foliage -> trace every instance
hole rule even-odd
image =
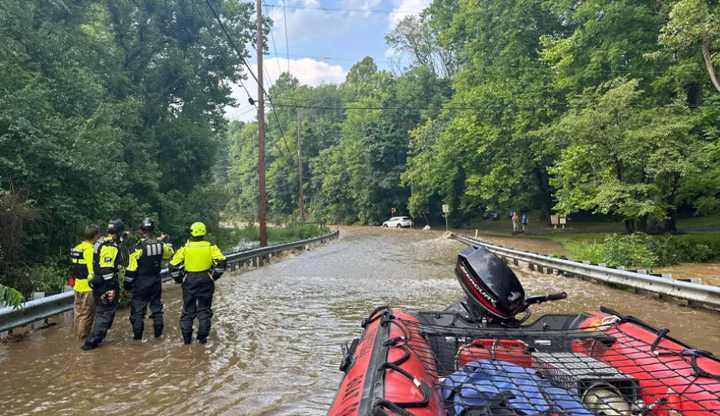
[[[612,267],[624,266],[625,267],[635,267],[650,268],[658,264],[658,258],[656,254],[648,248],[646,235],[640,234],[633,234],[631,235],[608,235],[602,242],[580,243],[576,242],[568,244],[568,248],[573,258],[580,260],[587,260],[598,264],[602,263]]]
[[[720,212],[720,82],[716,81],[720,54],[720,15],[716,0],[434,0],[420,15],[403,19],[386,37],[396,53],[411,55],[411,66],[397,74],[382,69],[368,56],[352,66],[341,85],[305,86],[287,73],[271,86],[266,148],[269,219],[278,224],[300,222],[300,189],[308,221],[377,224],[394,213],[440,221],[442,204],[449,204],[451,225],[467,223],[489,211],[524,210],[571,213],[584,211],[622,216],[631,230],[675,232],[674,219],[678,211],[706,214]],[[242,0],[210,0],[239,51],[234,50],[206,3],[183,0],[79,0],[73,1],[5,0],[0,7],[0,247],[1,283],[22,282],[27,269],[65,254],[85,224],[121,217],[133,227],[143,216],[155,217],[176,242],[185,239],[189,223],[202,219],[217,234],[221,217],[253,223],[257,206],[257,124],[225,122],[224,108],[232,104],[231,83],[246,79],[241,62],[254,38],[253,5]],[[696,244],[687,257],[705,258],[703,248]],[[682,246],[666,249],[658,242],[657,253],[684,251]]]
[[[640,233],[629,235],[608,235],[601,241],[579,241],[567,242],[563,245],[568,249],[572,258],[582,260],[587,260],[597,263],[604,263],[614,267],[618,266],[647,268],[670,265],[685,262],[702,262],[716,258],[720,252],[720,234],[714,233],[704,233],[668,236],[652,236]]]
[[[349,70],[346,81],[338,87],[332,86],[309,87],[300,85],[298,81],[284,73],[270,90],[275,105],[269,115],[266,153],[269,215],[274,223],[294,222],[299,218],[298,201],[299,188],[298,157],[300,153],[304,173],[302,184],[307,214],[315,221],[376,224],[387,218],[394,207],[398,213],[405,213],[410,190],[399,180],[406,167],[410,131],[421,121],[437,113],[449,91],[448,82],[439,78],[427,67],[418,67],[398,77],[378,69],[372,59],[366,58]],[[249,123],[243,126],[235,125],[228,130],[230,161],[228,190],[232,196],[225,210],[229,216],[244,221],[252,221],[256,213],[257,177],[256,123]],[[295,108],[297,102],[309,108]],[[302,139],[302,147],[298,153],[299,139]]]
[[[27,277],[32,281],[33,291],[44,292],[47,294],[52,294],[61,292],[66,284],[67,268],[61,265],[45,264],[41,264],[30,267],[26,273]]]
[[[570,110],[554,125],[544,131],[556,140],[567,144],[556,164],[550,171],[552,175],[551,184],[557,188],[557,210],[565,214],[581,210],[617,215],[630,219],[651,215],[665,219],[666,213],[679,205],[679,197],[683,179],[694,169],[689,157],[694,151],[690,133],[692,125],[686,113],[681,109],[650,108],[646,110],[638,107],[642,97],[637,81],[619,79],[592,91],[587,91],[571,104]]]
[[[0,306],[10,306],[14,308],[19,307],[24,301],[24,296],[18,291],[10,287],[5,286],[0,284]]]
[[[237,54],[230,46],[205,3],[182,0],[147,0],[140,2],[125,0],[80,0],[71,2],[30,0],[8,0],[0,5],[0,194],[5,202],[15,199],[19,208],[12,219],[4,214],[0,220],[14,224],[0,248],[0,272],[4,280],[18,280],[28,264],[51,263],[50,258],[62,254],[77,242],[79,232],[89,223],[103,224],[110,218],[121,217],[133,228],[145,215],[154,217],[165,231],[179,237],[191,221],[202,218],[212,228],[217,226],[220,208],[226,203],[212,181],[211,168],[222,145],[225,106],[232,103],[230,83],[244,77]],[[244,47],[254,39],[253,9],[251,4],[237,0],[214,0],[210,3],[223,14],[225,25],[246,58]]]
[[[329,231],[325,227],[318,224],[304,223],[291,223],[284,227],[268,226],[268,240],[273,244],[296,241],[318,236]],[[259,241],[259,228],[254,224],[249,224],[242,228],[222,228],[212,235],[210,239],[215,239],[217,243],[222,249],[227,250],[241,242],[254,242]]]
[[[708,76],[716,90],[720,93],[720,78],[715,66],[720,65],[720,12],[715,1],[709,0],[674,0],[668,15],[668,21],[662,29],[659,38],[660,44],[668,48],[674,54],[673,58],[697,55],[698,48],[701,52]]]
[[[648,239],[648,248],[658,256],[658,265],[669,265],[684,262],[701,262],[710,260],[718,257],[720,252],[720,236],[716,233],[700,233],[696,234],[669,236],[660,236]]]

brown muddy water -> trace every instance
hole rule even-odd
[[[462,296],[453,274],[454,257],[464,246],[432,232],[362,228],[345,228],[340,240],[257,270],[225,276],[217,285],[213,328],[208,346],[181,346],[177,322],[180,309],[180,289],[174,285],[164,287],[167,335],[159,340],[132,341],[127,309],[118,311],[115,324],[102,348],[83,354],[73,337],[69,318],[60,319],[57,325],[0,346],[0,398],[3,415],[88,415],[321,415],[326,414],[339,382],[340,345],[361,333],[359,323],[376,305],[385,304],[409,308],[440,309]],[[671,334],[710,351],[720,352],[720,319],[718,314],[696,310],[575,279],[517,270],[529,294],[567,290],[570,300],[545,305],[535,312],[573,312],[595,309],[602,304],[636,315],[656,325],[671,328]]]

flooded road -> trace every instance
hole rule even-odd
[[[162,339],[133,342],[126,309],[117,312],[115,324],[102,348],[85,354],[73,338],[69,318],[61,319],[58,325],[32,333],[24,339],[0,345],[0,396],[4,415],[150,414],[167,415],[325,415],[339,383],[340,344],[360,334],[359,322],[377,305],[384,304],[410,308],[441,309],[462,295],[452,272],[456,253],[465,246],[432,232],[349,228],[342,231],[340,240],[257,270],[225,276],[218,284],[215,297],[213,328],[208,346],[182,346],[177,323],[180,307],[180,290],[176,285],[165,286],[166,323],[167,333]],[[545,305],[535,313],[554,311],[572,312],[593,309],[602,304],[639,316],[651,323],[671,328],[671,334],[711,351],[720,352],[720,315],[691,309],[574,279],[532,273],[523,268],[517,271],[529,294],[566,290],[571,300]]]

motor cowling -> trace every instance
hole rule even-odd
[[[524,290],[516,275],[501,259],[482,247],[470,247],[459,254],[455,270],[457,278],[466,295],[469,312],[476,318],[486,317],[491,320],[502,321],[512,321],[516,315],[526,309]]]

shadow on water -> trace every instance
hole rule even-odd
[[[253,271],[227,276],[217,283],[213,328],[209,345],[181,346],[177,323],[180,307],[180,288],[167,285],[164,293],[167,333],[161,340],[149,339],[140,343],[132,342],[127,310],[120,310],[104,347],[90,353],[81,353],[72,335],[70,321],[66,318],[56,326],[36,332],[21,341],[0,346],[0,396],[4,403],[3,415],[142,414],[175,415],[325,415],[342,375],[337,369],[341,357],[339,345],[362,333],[358,323],[376,306],[384,303],[407,308],[442,309],[462,295],[453,275],[454,256],[464,247],[433,232],[347,228],[339,241]],[[535,313],[555,311],[571,312],[594,309],[603,304],[637,315],[654,324],[671,328],[673,334],[710,351],[720,351],[720,321],[717,314],[690,309],[578,280],[517,270],[529,293],[567,290],[571,300],[547,305]]]

